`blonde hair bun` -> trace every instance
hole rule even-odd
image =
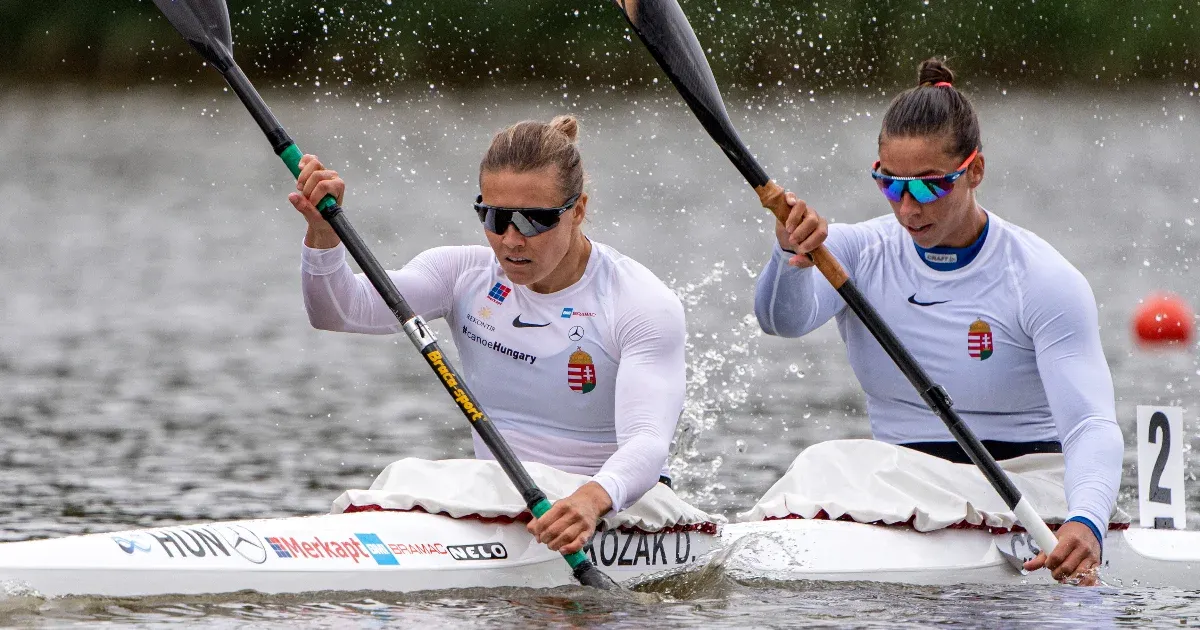
[[[577,141],[579,127],[577,119],[571,115],[561,115],[555,117],[549,124],[549,126],[565,135],[572,144]]]

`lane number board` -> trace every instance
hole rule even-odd
[[[1182,407],[1139,406],[1137,408],[1137,442],[1140,526],[1150,528],[1168,528],[1183,529],[1186,525],[1183,448],[1184,440]]]

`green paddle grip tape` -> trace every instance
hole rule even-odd
[[[577,551],[571,554],[563,556],[566,560],[571,568],[576,568],[581,564],[588,561],[587,556],[581,551]]]
[[[539,518],[551,509],[551,504],[547,499],[542,499],[530,508],[535,517]],[[569,565],[574,568],[582,563],[587,561],[587,557],[582,551],[578,551],[564,556]]]
[[[299,163],[303,155],[299,148],[293,142],[279,155],[294,177],[298,177],[301,171]],[[330,195],[326,195],[317,206],[319,210],[324,210],[329,207],[336,205],[336,199]]]

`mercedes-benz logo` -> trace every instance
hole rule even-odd
[[[217,529],[233,549],[237,553],[245,559],[255,564],[263,564],[268,557],[266,547],[253,532],[244,526],[236,525],[225,525]]]
[[[578,341],[583,337],[585,332],[583,326],[574,326],[569,330],[568,337],[573,341]]]

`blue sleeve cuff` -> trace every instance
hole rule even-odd
[[[1104,538],[1099,528],[1089,519],[1083,516],[1075,516],[1068,519],[1066,522],[1079,522],[1085,524],[1092,532],[1100,543],[1102,550],[1103,548]]]

